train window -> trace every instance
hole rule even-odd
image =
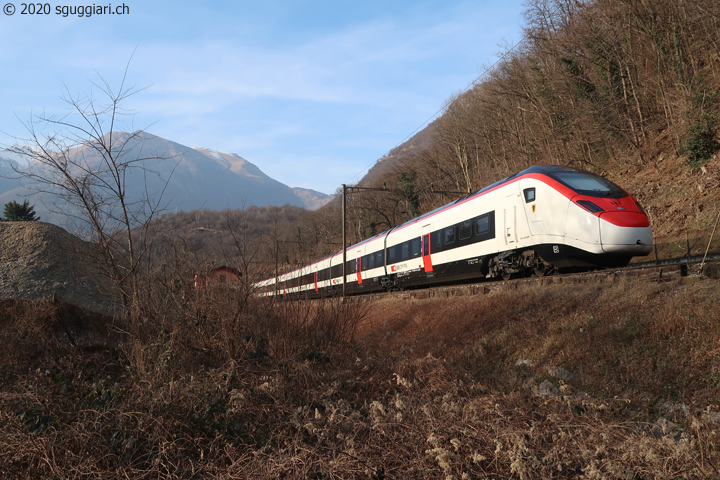
[[[472,235],[472,224],[470,220],[467,220],[459,225],[459,240],[465,240],[471,237]]]
[[[475,235],[481,235],[489,231],[489,215],[484,215],[477,218],[475,222]]]
[[[527,203],[534,202],[535,200],[535,195],[536,193],[535,188],[527,188],[523,190],[525,201]]]
[[[375,253],[375,263],[376,267],[380,267],[384,265],[383,255],[383,251],[379,251]]]
[[[548,175],[567,186],[576,192],[583,195],[599,197],[623,198],[629,195],[623,189],[604,178],[588,172],[566,171],[568,172],[555,172]]]
[[[333,265],[331,268],[331,278],[335,278],[342,277],[342,264],[338,264],[340,265]]]
[[[403,242],[402,247],[401,260],[405,260],[409,258],[410,258],[410,247],[409,242]]]
[[[453,226],[446,228],[444,232],[444,244],[450,244],[454,242],[455,240],[455,228],[456,227]]]
[[[421,241],[420,237],[416,238],[411,241],[411,254],[412,258],[415,258],[421,255]]]
[[[399,262],[403,260],[402,253],[402,244],[398,244],[393,247],[393,263],[395,263]]]

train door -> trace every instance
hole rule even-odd
[[[524,179],[520,181],[520,186],[522,193],[521,199],[520,200],[523,206],[525,215],[530,231],[531,235],[543,235],[546,233],[544,224],[542,220],[542,212],[547,209],[538,207],[538,190],[535,184],[530,179]]]
[[[431,230],[429,224],[422,227],[421,248],[421,253],[424,267],[424,271],[427,273],[433,272],[433,267],[431,259]]]
[[[317,293],[318,290],[318,273],[317,266],[315,266],[314,269],[314,288]]]
[[[517,243],[516,204],[516,195],[514,194],[509,196],[505,197],[504,206],[504,236],[506,245],[513,246]]]
[[[358,285],[362,285],[362,249],[361,249],[356,252],[356,269],[357,281]]]

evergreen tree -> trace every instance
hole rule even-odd
[[[4,209],[4,218],[0,218],[0,220],[7,221],[37,221],[41,219],[37,217],[33,206],[29,204],[28,200],[26,200],[21,204],[15,201],[12,201],[5,204]]]

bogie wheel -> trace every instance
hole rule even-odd
[[[548,271],[548,270],[544,264],[540,263],[534,267],[533,270],[533,274],[538,277],[541,277],[547,275]]]

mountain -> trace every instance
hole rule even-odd
[[[329,203],[335,196],[322,193],[315,190],[296,187],[292,189],[297,196],[302,200],[304,208],[308,210],[316,210]]]
[[[14,179],[16,175],[14,172],[13,167],[17,165],[17,162],[11,158],[2,158],[2,152],[0,152],[0,195],[5,192],[12,190],[18,186],[18,180]],[[1,217],[2,212],[0,212]]]
[[[116,146],[124,144],[124,160],[137,158],[144,159],[136,165],[141,168],[129,169],[127,178],[128,194],[131,199],[140,199],[147,195],[157,198],[162,192],[162,203],[168,211],[187,211],[199,209],[218,210],[270,205],[280,206],[287,204],[312,209],[316,209],[328,202],[332,197],[312,190],[294,189],[270,177],[254,164],[233,153],[226,153],[206,148],[193,148],[141,131],[130,133],[114,132]],[[57,203],[55,198],[47,194],[33,194],[32,186],[25,180],[11,180],[6,177],[13,177],[12,165],[23,161],[6,150],[0,153],[0,204],[29,197],[37,212],[44,220],[63,225],[63,216],[52,212],[45,206]],[[81,158],[89,165],[99,165],[102,158],[91,145],[85,145],[69,152],[74,158]]]
[[[260,178],[271,179],[267,175],[262,172],[258,167],[245,159],[233,153],[226,153],[206,148],[194,148],[199,152],[209,157],[236,174],[253,178]],[[309,210],[315,210],[327,204],[332,198],[332,196],[310,189],[295,187],[291,189],[301,202],[299,205]]]

